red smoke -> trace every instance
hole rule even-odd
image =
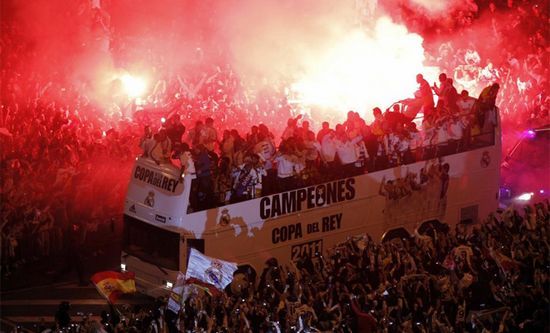
[[[86,2],[55,0],[17,1],[2,1],[3,20],[17,22],[17,35],[36,56],[28,59],[2,54],[4,64],[19,62],[18,72],[24,76],[32,71],[40,73],[44,81],[54,80],[54,84],[74,84],[89,98],[104,109],[110,105],[113,94],[112,80],[127,75],[145,77],[151,90],[159,79],[181,72],[195,75],[198,81],[205,65],[216,66],[230,63],[242,82],[244,90],[256,90],[259,82],[270,83],[283,81],[297,88],[296,94],[288,97],[306,102],[304,112],[308,112],[310,106],[328,106],[333,109],[342,100],[341,111],[352,108],[364,115],[374,105],[384,106],[397,97],[387,91],[393,88],[402,98],[410,97],[412,86],[405,83],[414,82],[411,73],[424,72],[427,66],[434,66],[450,73],[460,67],[463,72],[453,76],[459,88],[468,88],[473,95],[492,80],[491,75],[485,75],[486,81],[477,78],[469,83],[466,72],[473,71],[477,75],[484,70],[490,74],[492,68],[509,67],[510,56],[523,61],[532,51],[524,45],[531,39],[542,39],[543,62],[542,75],[547,71],[546,32],[536,35],[532,26],[518,20],[517,15],[529,16],[544,21],[548,8],[518,5],[512,0],[498,8],[477,5],[474,0],[370,0],[358,5],[356,1],[307,0],[303,1],[276,0],[181,1],[175,0],[153,1],[140,0],[94,1],[95,7]],[[368,32],[384,16],[405,27],[402,38],[390,33],[374,36]],[[399,49],[389,59],[401,58],[402,64],[381,63],[379,57],[368,58],[370,48],[375,53],[382,44]],[[501,73],[496,79],[514,81],[516,86],[511,95],[532,79],[523,73]],[[367,75],[384,69],[400,83],[394,87],[378,87],[381,74]],[[473,55],[480,58],[466,69],[453,58],[458,54],[463,58]],[[400,42],[416,33],[423,38],[423,44],[400,46]],[[386,99],[377,99],[383,94],[368,87],[377,87],[391,95]],[[410,68],[410,72],[390,70],[404,64]],[[417,60],[424,47],[426,60],[423,65]],[[347,53],[357,56],[351,61],[338,55]],[[362,83],[366,89],[363,97],[357,90]],[[365,49],[365,58],[353,52]],[[356,77],[351,76],[354,67],[358,68]],[[326,80],[330,85],[318,85]]]

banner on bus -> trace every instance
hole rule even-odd
[[[219,290],[223,290],[232,281],[234,272],[237,270],[237,265],[238,264],[206,256],[197,250],[192,248],[190,252],[185,279],[187,280],[191,280],[195,279],[214,286]]]

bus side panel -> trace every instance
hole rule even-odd
[[[230,219],[229,225],[225,227],[219,225],[204,234],[206,241],[206,253],[209,255],[261,267],[268,258],[275,257],[282,262],[297,258],[298,254],[303,255],[314,254],[320,247],[324,250],[346,240],[350,236],[368,234],[375,239],[379,239],[385,231],[403,226],[412,233],[423,221],[435,219],[454,225],[472,214],[482,218],[497,207],[496,194],[498,187],[498,163],[487,166],[482,162],[487,154],[497,156],[495,146],[472,151],[365,175],[355,177],[355,199],[325,207],[317,208],[285,216],[254,223],[252,219],[258,211],[258,200],[249,201],[247,207],[234,205],[228,207],[231,212],[243,211],[237,219]],[[388,194],[388,189],[383,186],[390,184],[398,184],[400,188],[408,188],[408,192]]]

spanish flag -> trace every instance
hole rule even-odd
[[[91,279],[100,294],[104,296],[110,303],[113,303],[123,294],[136,292],[135,281],[135,273],[131,272],[125,272],[106,271],[102,272],[99,272],[93,275]]]

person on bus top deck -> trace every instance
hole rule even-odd
[[[454,82],[452,78],[448,78],[447,80],[449,87],[449,91],[447,101],[447,108],[450,112],[451,115],[456,115],[458,112],[457,101],[459,96],[457,91],[455,87],[454,86]]]
[[[172,146],[171,141],[168,137],[165,129],[161,129],[155,136],[155,144],[151,150],[149,156],[159,165],[162,163],[169,163],[172,150]]]
[[[422,99],[422,105],[420,110],[425,115],[430,114],[433,110],[435,105],[432,90],[428,82],[424,78],[422,74],[417,74],[416,81],[419,85],[419,89],[415,93],[415,97]]]
[[[142,157],[149,157],[149,154],[156,142],[154,138],[153,137],[153,132],[150,126],[146,125],[144,128],[144,135],[141,137],[139,146],[143,151]]]
[[[168,136],[175,147],[180,145],[182,141],[182,137],[186,131],[186,127],[182,124],[180,114],[175,114],[168,120],[166,126],[165,126]]]
[[[320,143],[322,143],[323,139],[323,137],[327,134],[331,132],[329,122],[325,121],[322,123],[322,127],[317,134],[317,141]]]
[[[234,173],[231,164],[231,159],[227,156],[222,156],[219,163],[218,170],[215,180],[215,192],[217,196],[219,204],[224,205],[230,202],[233,186]]]
[[[382,111],[379,107],[375,107],[374,109],[373,107],[373,113],[374,119],[371,125],[371,132],[378,138],[383,137],[387,130],[387,125],[386,121],[383,116]]]
[[[444,110],[449,104],[451,97],[451,88],[452,86],[448,80],[446,73],[440,73],[439,78],[440,85],[439,88],[435,82],[432,88],[438,97],[438,102],[436,108],[441,115]]]
[[[186,143],[182,143],[180,149],[181,153],[179,154],[179,158],[181,166],[181,175],[187,177],[187,176],[192,177],[192,179],[196,178],[196,172],[194,163],[189,145]]]
[[[192,147],[197,146],[200,142],[200,135],[201,131],[204,126],[203,122],[199,120],[195,122],[195,127],[189,130],[188,135],[188,142],[190,142]]]
[[[347,113],[347,117],[343,124],[345,128],[349,128],[354,121],[357,116],[355,112],[353,110],[349,110]]]
[[[264,171],[265,169],[265,174],[262,178],[262,195],[271,194],[275,192],[275,188],[276,176],[277,172],[274,166],[274,159],[276,152],[276,148],[271,137],[270,138],[269,132],[265,126],[265,130],[261,129],[258,134],[258,141],[253,148],[253,152],[258,155],[263,165]]]
[[[398,104],[394,104],[391,110],[388,108],[384,114],[384,118],[388,126],[389,131],[392,132],[399,131],[402,127],[405,122],[404,116],[401,112],[400,107]]]
[[[460,120],[463,125],[463,136],[462,143],[465,147],[469,146],[471,140],[472,130],[473,125],[475,125],[473,110],[477,99],[470,96],[467,90],[463,90],[457,100],[457,106],[459,114]]]
[[[202,128],[199,134],[200,136],[199,143],[203,144],[209,151],[213,151],[214,149],[215,144],[218,140],[217,131],[214,127],[214,120],[210,117],[209,117],[205,120],[205,124]]]
[[[292,153],[287,141],[282,141],[277,155],[274,159],[277,165],[277,183],[279,192],[283,192],[292,189],[295,184],[296,177],[295,166],[297,158]]]
[[[361,174],[361,169],[356,166],[358,159],[355,146],[358,142],[362,140],[362,136],[359,134],[353,138],[349,138],[346,133],[344,127],[341,125],[336,125],[336,138],[335,142],[336,146],[336,151],[341,164],[340,173],[342,177],[349,177]]]
[[[294,118],[289,118],[287,121],[287,126],[283,132],[281,139],[284,140],[294,136],[297,128],[297,122],[302,116],[301,114]]]
[[[372,132],[372,126],[364,124],[361,128],[361,134],[363,138],[368,157],[366,161],[367,167],[368,172],[372,172],[374,169],[375,158],[377,154],[378,148],[378,143],[377,138]]]
[[[386,134],[390,133],[389,132],[389,127],[387,122],[384,117],[380,108],[376,106],[373,111],[374,120],[371,125],[371,131],[372,135],[376,138],[376,143],[377,147],[375,155],[369,152],[370,157],[375,159],[375,168],[383,168],[385,164],[384,160],[386,152],[385,150],[387,138]]]
[[[193,149],[193,153],[195,162],[197,190],[195,194],[197,197],[197,207],[192,207],[195,209],[202,210],[210,208],[214,201],[213,181],[212,177],[213,163],[208,151],[204,145],[198,144]]]
[[[253,164],[254,160],[250,155],[245,158],[245,162],[239,169],[236,173],[234,181],[233,191],[231,197],[231,202],[234,203],[239,202],[250,199],[253,195],[252,193],[254,185],[258,183],[258,174],[255,169]]]
[[[491,114],[495,107],[496,99],[500,87],[498,83],[494,83],[488,86],[483,89],[478,98],[477,102],[474,107],[478,121],[480,129],[484,128],[486,124],[486,120]],[[494,112],[494,118],[490,121],[496,123],[496,112]]]
[[[315,134],[311,131],[306,131],[306,137],[304,140],[304,146],[306,163],[306,167],[310,172],[314,168],[316,168],[320,150],[321,150],[321,146],[319,142],[315,138]]]
[[[306,139],[308,136],[308,135],[312,134],[315,136],[314,132],[310,129],[310,125],[309,121],[305,121],[305,119],[302,123],[301,130],[302,128],[302,135],[303,135],[302,139]]]
[[[253,147],[259,142],[259,127],[255,125],[254,124],[251,128],[251,129],[250,133],[247,133],[246,137],[246,141],[248,146]]]
[[[321,145],[320,155],[322,163],[322,173],[328,175],[330,179],[333,177],[338,169],[336,163],[337,165],[336,156],[336,151],[335,134],[334,130],[330,129],[322,138]]]
[[[463,90],[460,95],[457,101],[457,106],[459,110],[460,115],[465,116],[469,116],[473,108],[476,101],[476,98],[469,96],[469,92],[467,90]]]

